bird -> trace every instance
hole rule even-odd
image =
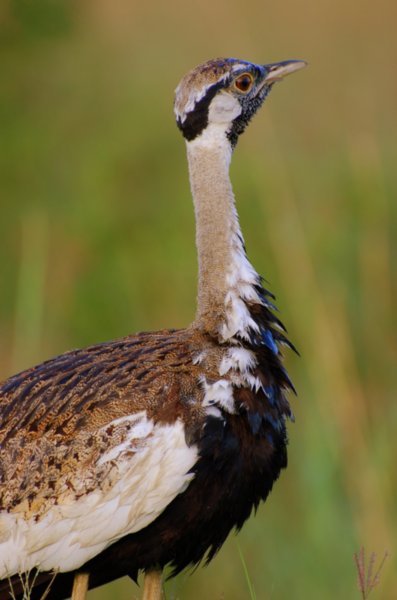
[[[162,569],[169,566],[173,575],[214,557],[232,530],[239,531],[259,503],[265,500],[287,462],[287,421],[293,417],[288,394],[295,391],[284,365],[283,346],[295,349],[275,311],[274,297],[248,259],[229,174],[230,159],[240,137],[276,82],[307,65],[304,60],[288,60],[263,65],[233,58],[220,58],[207,61],[187,73],[176,88],[174,106],[176,122],[186,142],[189,175],[195,215],[198,264],[197,310],[193,322],[185,328],[145,332],[67,352],[13,376],[0,383],[0,600],[12,597],[38,599],[85,598],[87,590],[126,575],[136,581],[139,573],[144,572],[144,600],[161,599]]]

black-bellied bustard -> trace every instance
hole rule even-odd
[[[160,571],[169,564],[175,573],[206,558],[210,561],[233,528],[239,529],[261,500],[265,500],[286,461],[286,421],[291,412],[285,394],[292,386],[281,361],[279,346],[287,343],[280,321],[274,316],[271,296],[247,258],[229,177],[229,163],[238,138],[276,81],[306,65],[302,60],[260,65],[234,59],[216,59],[199,66],[184,77],[176,90],[175,111],[178,126],[185,137],[197,228],[196,238],[199,266],[198,303],[195,321],[186,329],[142,333],[62,355],[8,379],[0,389],[0,598],[9,598],[10,585],[16,598],[22,595],[21,580],[31,586],[31,598],[40,598],[54,576],[47,598],[59,600],[70,595],[75,580],[73,598],[84,598],[87,587],[97,586],[126,574],[135,579],[140,570],[147,572],[145,598],[160,598]]]

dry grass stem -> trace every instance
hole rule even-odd
[[[30,600],[31,594],[39,573],[36,569],[32,578],[30,577],[31,571],[24,573],[19,573],[19,578],[21,583],[23,596],[21,600]],[[54,571],[50,580],[44,592],[40,598],[40,600],[45,600],[49,593],[52,584],[57,574],[57,571]],[[9,593],[12,600],[17,600],[17,598],[12,581],[10,577],[8,577],[9,587]]]
[[[383,569],[385,562],[389,555],[389,554],[386,550],[375,574],[374,569],[377,556],[375,552],[371,552],[368,563],[366,565],[365,547],[361,547],[359,552],[354,554],[354,560],[357,568],[358,584],[362,599],[365,600],[369,597],[370,592],[380,583],[380,575]]]

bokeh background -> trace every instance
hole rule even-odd
[[[2,0],[0,10],[0,378],[65,350],[141,330],[186,325],[194,317],[196,278],[193,217],[183,141],[173,122],[172,93],[181,76],[194,65],[214,56],[235,56],[263,63],[294,57],[308,59],[310,67],[276,86],[259,116],[239,142],[231,171],[250,258],[277,294],[279,309],[302,358],[287,354],[287,364],[300,396],[292,400],[297,422],[290,426],[290,463],[269,500],[236,538],[233,534],[211,565],[166,584],[168,599],[359,599],[353,553],[362,546],[380,559],[389,552],[374,598],[397,598],[396,530],[397,384],[396,311],[397,227],[397,6],[394,0],[216,1],[137,2],[133,0]],[[90,600],[138,598],[139,589],[126,579],[89,593]]]

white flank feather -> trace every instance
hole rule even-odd
[[[98,462],[98,466],[109,463],[109,484],[76,499],[53,506],[37,521],[33,518],[25,519],[23,513],[0,512],[0,579],[37,567],[41,570],[57,570],[62,572],[76,569],[121,537],[140,530],[157,518],[166,507],[177,495],[185,490],[194,475],[189,472],[197,460],[197,448],[186,444],[183,424],[179,420],[172,425],[156,425],[143,414],[134,415],[113,421],[115,427],[125,424],[129,419],[131,427],[127,440],[104,454]]]
[[[233,394],[233,390],[231,382],[225,379],[221,379],[215,382],[210,384],[203,377],[202,382],[204,388],[205,394],[203,402],[203,406],[207,407],[218,406],[227,412],[232,414],[235,413],[235,406]]]
[[[220,375],[223,376],[231,370],[237,370],[244,374],[256,366],[257,360],[254,353],[251,351],[241,347],[236,347],[234,348],[230,348],[222,359],[219,370]]]

